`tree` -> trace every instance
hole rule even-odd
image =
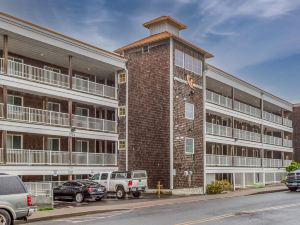
[[[289,166],[286,167],[286,171],[289,172],[291,172],[299,168],[300,168],[300,163],[293,161],[292,161]]]

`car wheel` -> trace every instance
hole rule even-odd
[[[83,193],[77,193],[75,196],[75,201],[78,203],[82,203],[84,199],[83,195],[81,194]]]
[[[101,198],[97,198],[96,201],[101,201],[103,199]]]
[[[293,192],[297,191],[298,188],[296,187],[290,187],[289,190]]]
[[[124,199],[125,197],[125,192],[123,188],[122,187],[118,187],[116,191],[116,195],[118,199]]]
[[[0,225],[11,225],[11,218],[8,212],[4,210],[0,209]]]
[[[133,193],[133,197],[138,198],[140,197],[141,193],[142,192],[133,192],[132,195]]]

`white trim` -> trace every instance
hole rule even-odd
[[[82,144],[85,143],[87,144],[87,151],[86,151],[88,154],[89,150],[89,140],[86,140],[78,139],[76,140],[75,141],[75,152],[77,152],[79,151],[76,151],[77,145],[79,142],[80,144],[80,152],[84,152],[82,150]]]
[[[13,136],[11,137],[17,136],[21,137],[21,144],[20,142],[21,148],[18,149],[23,149],[23,134],[20,134],[8,133],[6,138],[8,138],[8,136]],[[12,149],[14,149],[13,147]],[[13,143],[12,144],[13,146]]]
[[[174,80],[175,80],[182,83],[187,84],[189,83],[187,81],[176,76],[174,76]],[[194,87],[200,89],[202,89],[202,86],[197,84],[194,84]]]
[[[89,117],[90,113],[90,112],[89,108],[81,107],[77,106],[75,109],[75,115],[84,116],[82,114],[82,110],[87,110],[87,116],[85,117]],[[76,114],[78,108],[79,111],[80,109],[80,114]]]
[[[202,75],[203,80],[202,84],[203,86],[202,90],[203,102],[202,104],[203,108],[203,118],[202,122],[203,130],[202,128],[203,138],[203,169],[204,173],[203,180],[203,189],[205,194],[206,192],[206,186],[207,184],[206,177],[205,173],[206,175],[206,72],[204,69],[205,66],[202,67],[203,71],[203,77]],[[205,65],[205,60],[204,63]]]
[[[195,146],[194,143],[194,138],[185,137],[185,153],[187,155],[193,155],[194,153]],[[191,154],[191,152],[187,152],[186,149],[187,151],[186,147],[187,149],[187,143],[186,143],[188,140],[192,140],[192,144],[193,150]]]
[[[122,73],[124,72],[118,74],[118,84],[121,84],[126,83],[126,73]],[[123,75],[125,76],[124,79],[125,77],[124,81],[120,81],[120,76]]]
[[[7,104],[9,104],[11,103],[8,103],[8,99],[9,97],[13,97],[13,104],[11,105],[15,105],[14,102],[14,98],[21,98],[21,105],[23,108],[24,102],[24,97],[23,96],[15,95],[8,94],[7,97]]]
[[[44,66],[43,68],[46,70],[54,72],[60,74],[61,73],[61,69],[58,68],[45,65]]]
[[[12,56],[9,55],[8,58],[8,60],[16,62],[20,63],[24,63],[24,59]],[[20,62],[18,62],[19,59]],[[18,61],[16,61],[16,60],[17,60]]]
[[[58,105],[59,111],[57,112],[61,112],[61,103],[53,102],[49,101],[48,103],[47,101],[47,110],[51,111],[53,111],[49,109],[49,104],[56,105]]]
[[[125,69],[126,81],[126,110],[125,108],[126,112],[126,141],[125,143],[126,147],[125,152],[126,150],[126,161],[125,159],[126,163],[126,172],[129,168],[128,162],[129,164],[128,155],[129,148],[128,150],[129,137],[129,133],[128,128],[129,130],[128,124],[129,118],[128,120],[129,116],[128,112],[129,102],[129,84],[128,71],[129,70]]]
[[[173,109],[174,87],[174,67],[173,69],[174,61],[173,57],[174,51],[173,39],[171,36],[170,41],[170,50],[169,48],[170,54],[170,62],[169,60],[170,65],[169,86],[170,90],[170,94],[169,98],[170,104],[169,108],[170,114],[170,138],[169,142],[170,148],[170,189],[173,190],[174,186],[173,180],[174,178],[173,172],[174,168],[174,158],[173,153],[174,149],[174,132]]]
[[[118,117],[120,118],[121,117],[125,117],[126,115],[127,110],[126,112],[126,106],[119,106],[118,109]],[[124,114],[119,113],[122,112],[120,111],[124,109]]]
[[[125,139],[121,139],[119,140],[118,141],[118,150],[125,150],[126,148],[126,140]],[[124,142],[125,146],[121,148],[120,146],[120,142]]]
[[[185,102],[185,118],[190,120],[194,120],[194,104],[187,102]],[[190,111],[186,108],[188,107],[190,107],[188,106],[192,107],[192,115],[190,118],[187,112]]]

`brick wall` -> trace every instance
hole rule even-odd
[[[294,155],[294,159],[298,162],[300,162],[300,106],[294,107],[293,110],[293,114],[292,118],[293,122],[293,130],[294,128],[293,139]]]

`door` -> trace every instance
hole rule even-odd
[[[103,185],[108,191],[109,185],[108,181],[109,175],[108,173],[101,173],[99,181],[100,184]]]

